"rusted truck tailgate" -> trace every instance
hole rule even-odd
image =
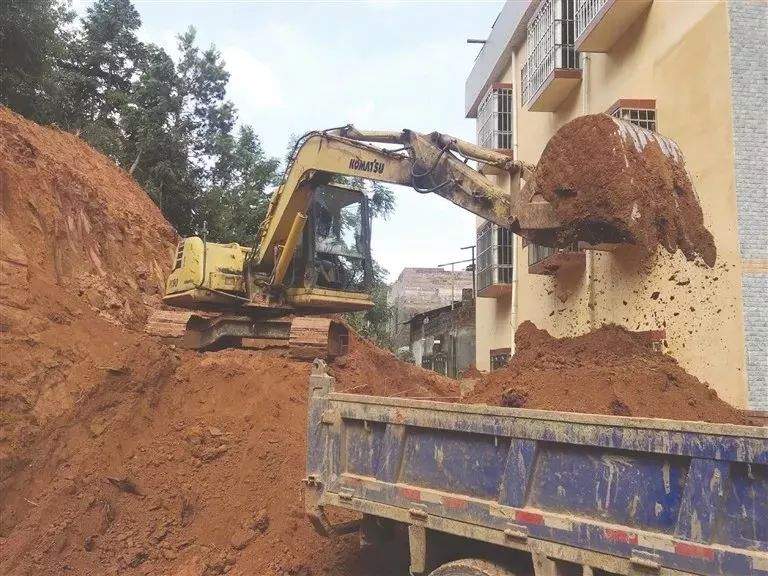
[[[640,569],[672,574],[677,572],[713,575],[768,576],[768,428],[555,412],[334,393],[323,363],[317,362],[312,372],[308,422],[307,509],[317,527],[325,524],[323,507],[330,505],[510,547],[554,555],[582,551],[580,563],[604,567],[606,560],[613,571],[624,574]]]

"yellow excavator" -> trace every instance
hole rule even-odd
[[[477,215],[537,243],[551,245],[560,226],[552,205],[535,193],[535,168],[501,153],[436,132],[424,134],[413,131],[360,131],[350,125],[340,128],[309,132],[297,141],[279,186],[273,195],[254,247],[207,242],[205,238],[189,237],[179,243],[172,272],[167,280],[164,302],[172,306],[214,312],[213,316],[192,315],[186,327],[186,346],[200,350],[241,344],[245,339],[285,345],[296,358],[332,357],[345,353],[348,335],[346,327],[332,319],[334,314],[368,309],[374,305],[369,292],[372,272],[369,200],[364,192],[334,182],[341,177],[355,177],[409,187],[418,192],[436,194]],[[486,176],[505,173],[512,178],[511,194]]]

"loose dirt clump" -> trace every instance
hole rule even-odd
[[[515,337],[516,350],[507,367],[484,376],[476,384],[474,393],[464,401],[474,403],[499,404],[505,406],[562,411],[741,424],[749,424],[748,420],[736,409],[719,399],[715,391],[684,370],[672,357],[653,350],[642,336],[615,325],[607,325],[581,336],[558,339],[528,321],[518,327]]]
[[[581,116],[561,127],[549,141],[537,165],[535,183],[537,192],[552,204],[563,226],[557,242],[565,245],[578,239],[592,243],[632,243],[649,253],[662,244],[671,254],[679,248],[690,261],[699,255],[707,265],[713,266],[716,259],[716,250],[712,234],[704,227],[702,210],[679,148],[673,141],[624,121],[604,114]]]

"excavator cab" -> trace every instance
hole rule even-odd
[[[369,309],[373,304],[369,295],[372,279],[371,236],[371,219],[368,199],[364,192],[341,185],[328,184],[317,186],[313,191],[300,244],[297,248],[284,282],[286,302],[297,308],[310,309],[321,311],[348,311]]]
[[[347,187],[326,185],[320,186],[315,190],[308,214],[308,221],[305,227],[301,244],[298,249],[290,273],[292,287],[318,287],[327,289],[357,292],[366,292],[370,286],[372,273],[370,243],[370,214],[368,200],[364,193]]]

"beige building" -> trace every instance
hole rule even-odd
[[[524,247],[520,238],[489,223],[478,222],[476,364],[486,371],[514,351],[513,329],[526,319],[558,336],[578,334],[605,323],[616,323],[637,331],[653,331],[653,337],[690,372],[712,385],[723,398],[737,406],[768,410],[768,312],[768,191],[765,95],[768,91],[766,3],[757,1],[537,0],[506,2],[466,81],[466,115],[477,120],[479,144],[511,151],[514,157],[535,164],[551,135],[565,123],[579,115],[604,112],[622,117],[676,140],[682,150],[719,253],[714,269],[687,263],[680,252],[671,255],[662,249],[646,263],[630,247],[611,252],[573,250],[557,253],[535,246]]]

